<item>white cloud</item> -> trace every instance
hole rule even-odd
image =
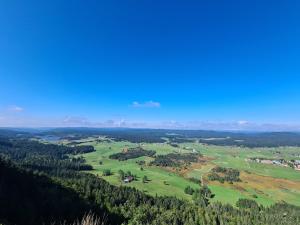
[[[90,124],[90,123],[87,118],[78,116],[67,116],[63,119],[62,123],[65,125],[72,126],[86,126]]]
[[[128,120],[121,117],[119,118],[109,118],[106,120],[90,120],[89,118],[80,116],[50,117],[38,117],[32,116],[22,113],[13,113],[9,111],[7,106],[1,113],[0,109],[0,127],[117,127],[140,128],[156,128],[177,129],[210,130],[244,131],[300,131],[300,124],[295,123],[291,124],[257,123],[250,121],[243,120],[229,121],[178,121],[174,120],[160,121],[150,121],[146,119],[142,120]],[[18,112],[22,111],[21,107],[14,106],[9,109]],[[136,103],[140,108],[141,103]]]
[[[171,121],[164,121],[155,125],[157,126],[155,127],[160,128],[176,129],[183,129],[186,125],[184,123],[173,120],[169,120]]]
[[[19,106],[13,105],[8,107],[8,111],[13,112],[20,112],[24,111],[24,108],[23,108]]]
[[[142,103],[135,101],[131,104],[132,107],[137,108],[160,108],[161,104],[158,102],[152,101],[152,100],[150,101],[142,102]]]
[[[237,124],[241,125],[245,125],[249,124],[249,121],[244,120],[241,120],[237,122],[239,123]]]

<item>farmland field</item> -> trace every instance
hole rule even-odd
[[[279,201],[284,201],[296,205],[300,205],[300,172],[288,167],[271,165],[248,161],[248,159],[256,157],[277,159],[282,158],[288,160],[293,159],[295,153],[299,152],[300,148],[294,147],[260,148],[228,147],[198,144],[197,142],[189,143],[182,143],[175,147],[165,143],[142,143],[138,144],[122,141],[117,142],[107,139],[107,141],[98,141],[88,138],[84,144],[93,145],[97,151],[81,155],[86,159],[87,163],[93,166],[91,173],[99,175],[109,182],[114,185],[125,185],[139,189],[151,195],[157,195],[178,196],[176,197],[191,200],[191,195],[185,194],[184,190],[188,185],[195,189],[200,187],[198,183],[190,181],[190,178],[196,178],[209,187],[214,195],[213,201],[219,201],[234,205],[239,198],[247,198],[255,200],[260,204],[267,206]],[[154,158],[146,156],[121,161],[114,159],[110,159],[109,155],[122,152],[124,149],[138,147],[138,146],[146,150],[152,150],[156,151],[156,155],[166,155],[170,153],[181,154],[195,152],[202,153],[204,160],[203,162],[193,163],[183,168],[171,168],[148,165]],[[226,182],[210,181],[207,177],[211,170],[217,166],[236,169],[240,171],[241,182],[236,182],[232,183]],[[126,184],[119,178],[118,170],[129,171],[138,178],[134,181]],[[103,176],[103,171],[108,169],[113,173],[109,176]],[[139,160],[146,163],[142,166],[138,164]],[[147,182],[141,181],[144,176],[148,178]]]

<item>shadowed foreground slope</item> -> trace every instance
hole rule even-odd
[[[97,208],[83,200],[73,191],[55,183],[47,177],[27,172],[16,167],[0,158],[0,222],[11,224],[35,225],[50,224],[54,221],[66,221],[71,222],[77,219],[81,219],[85,214],[92,210],[100,216],[103,216],[107,212],[103,209]]]

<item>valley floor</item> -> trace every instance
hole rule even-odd
[[[81,155],[86,159],[87,163],[93,166],[94,170],[91,172],[100,176],[114,185],[125,185],[137,188],[151,195],[170,195],[185,199],[191,199],[191,195],[185,194],[184,190],[188,185],[195,189],[200,185],[190,180],[190,178],[195,178],[200,180],[209,187],[215,196],[213,200],[234,205],[239,198],[247,198],[255,200],[260,204],[267,206],[279,201],[285,201],[291,204],[300,205],[300,172],[292,168],[274,165],[264,164],[250,161],[247,159],[255,157],[292,160],[300,152],[300,148],[294,147],[265,148],[222,147],[195,143],[182,143],[175,147],[165,143],[155,143],[151,144],[145,143],[136,144],[128,142],[118,142],[109,140],[100,142],[91,138],[87,140],[85,144],[93,145],[97,151]],[[183,153],[198,152],[203,155],[204,161],[200,163],[193,163],[189,166],[184,168],[168,168],[148,165],[154,159],[151,157],[142,157],[121,161],[108,158],[111,154],[122,152],[125,148],[136,147],[140,145],[143,149],[156,151],[156,155],[162,155],[172,153],[182,154]],[[220,166],[239,170],[241,182],[234,182],[231,184],[227,182],[221,183],[217,181],[210,181],[207,177],[208,173],[216,166]],[[118,170],[128,171],[137,176],[137,180],[126,184],[119,178]],[[107,176],[103,176],[103,171],[110,169],[113,175]],[[145,160],[145,165],[141,166],[136,162]],[[143,182],[144,175],[148,178],[147,182]]]

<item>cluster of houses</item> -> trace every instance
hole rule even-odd
[[[283,159],[273,159],[255,158],[251,158],[247,160],[249,161],[256,162],[258,163],[274,165],[287,167],[291,167],[295,169],[300,171],[300,160],[292,160],[288,161]]]
[[[300,171],[300,160],[294,160],[294,162],[295,168],[294,166],[295,169]]]

